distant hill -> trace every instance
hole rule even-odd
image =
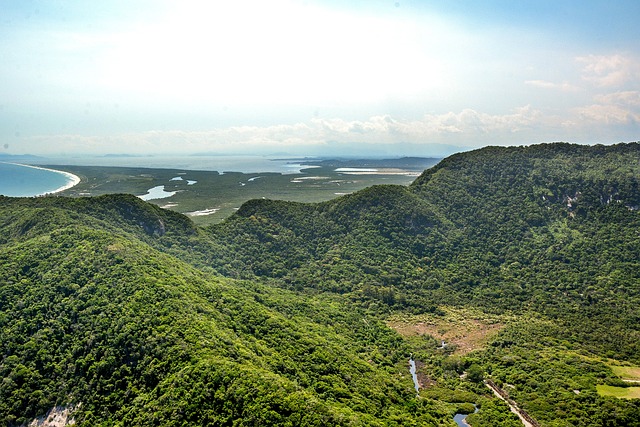
[[[307,204],[268,200],[250,200],[224,223],[199,229],[187,217],[121,194],[90,198],[0,198],[0,419],[4,425],[20,426],[56,407],[69,408],[78,425],[416,425],[451,426],[453,414],[481,409],[469,421],[474,426],[512,426],[520,423],[481,381],[488,377],[543,426],[635,426],[640,418],[640,401],[600,396],[596,386],[629,387],[613,371],[610,364],[640,365],[640,143],[586,146],[559,143],[522,147],[491,147],[447,157],[422,173],[411,186],[376,186],[323,203]],[[477,340],[480,347],[467,354],[434,338],[447,323],[454,337],[483,324],[497,333]],[[418,398],[408,368],[409,356],[417,360],[420,386]],[[407,327],[399,333],[387,326],[399,324]]]
[[[0,153],[0,161],[6,162],[25,161],[42,159],[43,158],[38,156],[27,154],[17,155],[4,153]]]
[[[111,154],[106,154],[99,157],[112,158],[126,158],[145,157],[153,157],[149,155],[130,154],[122,153],[113,153]]]
[[[313,160],[305,161],[305,164],[316,165],[339,168],[349,167],[368,168],[394,168],[414,170],[423,170],[431,167],[440,161],[440,158],[405,157],[400,158],[384,159],[335,159]]]

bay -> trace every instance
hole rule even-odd
[[[0,162],[0,195],[12,197],[28,197],[41,195],[58,192],[77,184],[80,179],[74,175],[65,172],[44,168],[12,163]]]

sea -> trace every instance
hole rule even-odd
[[[57,192],[74,185],[75,177],[67,173],[50,169],[19,164],[0,162],[0,195],[15,197],[26,197],[37,196]]]
[[[64,165],[91,166],[104,166],[148,168],[197,170],[205,171],[255,173],[263,172],[290,173],[299,173],[300,169],[306,167],[302,163],[306,159],[273,158],[258,156],[217,156],[213,155],[183,156],[116,156],[88,157],[73,157],[42,159],[34,160],[29,164]]]
[[[29,165],[47,165],[46,169],[0,161],[0,194],[13,197],[27,197],[56,192],[71,185],[73,177],[68,174],[55,170],[55,165],[84,166],[105,166],[147,168],[215,171],[219,173],[231,172],[254,173],[263,173],[272,172],[284,174],[293,174],[300,173],[301,169],[308,168],[304,163],[304,159],[281,159],[258,156],[202,156],[111,156],[95,157],[29,158]]]

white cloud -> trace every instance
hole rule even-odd
[[[622,125],[627,124],[632,125],[636,125],[640,124],[640,91],[620,91],[609,93],[595,95],[593,104],[577,108],[574,111],[581,120],[604,124]]]
[[[543,99],[547,106],[538,120],[537,127],[548,135],[556,131],[556,139],[585,139],[589,141],[604,138],[611,140],[637,139],[640,120],[640,60],[631,54],[614,53],[606,55],[589,55],[576,57],[575,62],[581,67],[572,74],[564,74],[569,78],[561,83],[544,80],[526,80],[525,85],[532,87],[558,91],[564,94],[557,97],[556,103],[564,107],[556,107],[551,99]]]
[[[604,94],[595,95],[594,100],[600,104],[613,104],[621,106],[636,107],[640,107],[640,91],[621,91]]]
[[[581,107],[574,110],[582,121],[595,122],[601,124],[613,125],[628,124],[635,124],[640,123],[640,113],[615,105],[609,104],[594,104],[589,106]]]
[[[578,62],[584,64],[583,69],[583,79],[599,87],[621,87],[628,84],[637,85],[640,81],[640,62],[632,56],[619,54],[613,54],[611,55],[590,55],[575,58]]]
[[[353,143],[382,144],[400,144],[455,143],[463,146],[490,142],[498,143],[535,127],[541,113],[526,106],[506,115],[493,115],[469,109],[456,113],[452,112],[439,115],[426,115],[418,120],[399,120],[387,115],[370,117],[366,120],[312,119],[308,122],[285,125],[261,126],[239,126],[202,131],[155,131],[131,133],[108,137],[72,135],[42,136],[22,138],[22,151],[40,154],[71,153],[102,153],[126,152],[143,154],[154,153],[179,152],[184,154],[207,151],[226,153],[279,151],[294,148],[298,151],[304,151],[304,147],[322,147],[329,143],[348,144]],[[48,147],[45,152],[42,147]]]
[[[324,135],[325,139],[346,141],[364,137],[371,142],[425,142],[435,138],[464,135],[493,134],[511,134],[519,132],[532,126],[541,114],[527,106],[517,109],[514,113],[503,115],[492,115],[476,111],[472,109],[466,109],[458,113],[451,112],[438,115],[426,115],[420,120],[397,120],[387,115],[372,117],[365,121],[347,121],[340,119],[316,119],[312,121]]]
[[[550,82],[543,80],[528,80],[524,82],[527,85],[545,89],[559,90],[563,92],[575,92],[580,90],[580,88],[574,85],[567,82],[558,83]]]

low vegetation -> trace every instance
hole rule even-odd
[[[620,387],[607,385],[603,384],[598,384],[597,389],[598,393],[603,396],[612,396],[617,398],[626,399],[640,399],[640,387]]]
[[[435,340],[438,349],[450,354],[459,355],[465,355],[474,351],[482,349],[505,327],[504,321],[496,316],[489,316],[483,313],[445,307],[440,307],[440,314],[407,315],[395,314],[387,321],[387,325],[407,339],[415,342]]]
[[[640,366],[631,366],[627,365],[611,364],[610,366],[614,373],[618,376],[624,381],[632,382],[636,382],[640,383]]]
[[[422,158],[404,158],[383,160],[306,161],[308,167],[299,174],[219,172],[198,170],[81,166],[50,166],[55,169],[63,169],[82,177],[82,183],[62,193],[67,196],[95,196],[117,193],[126,193],[136,195],[145,195],[149,189],[159,186],[171,197],[149,200],[155,205],[185,214],[196,224],[203,225],[218,223],[230,216],[247,200],[265,198],[301,202],[321,202],[358,191],[375,184],[391,184],[408,185],[426,168],[436,163],[440,159]],[[380,170],[380,174],[352,174],[338,170],[356,167]]]

